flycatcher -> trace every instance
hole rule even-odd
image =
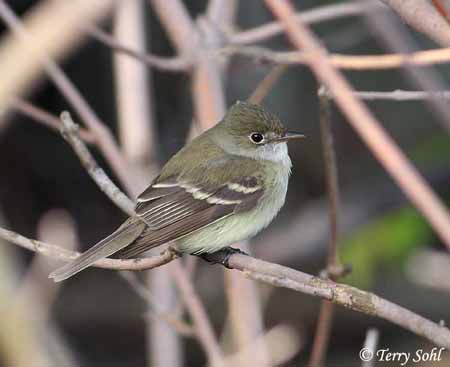
[[[113,233],[99,242],[76,259],[50,274],[55,281],[62,281],[90,266],[98,260],[113,255],[120,258],[131,258],[157,246],[176,240],[180,252],[195,255],[210,254],[226,248],[231,244],[251,238],[270,223],[284,204],[291,170],[291,161],[288,154],[287,140],[302,138],[302,134],[287,131],[278,118],[257,105],[237,101],[229,110],[222,121],[193,140],[171,158],[148,188],[138,197],[135,209],[137,215],[128,219]]]

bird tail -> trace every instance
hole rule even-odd
[[[56,283],[71,277],[81,271],[90,266],[98,260],[110,256],[134,242],[142,233],[146,226],[143,222],[136,223],[129,220],[110,235],[103,239],[71,262],[59,268],[50,274],[48,278],[52,278]]]

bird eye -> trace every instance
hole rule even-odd
[[[250,136],[250,140],[255,143],[258,144],[262,143],[264,140],[264,135],[260,133],[252,133]]]

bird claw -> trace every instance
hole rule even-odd
[[[229,269],[233,269],[229,264],[229,260],[232,255],[235,254],[239,254],[249,256],[247,253],[237,248],[230,247],[226,247],[214,253],[208,253],[199,255],[202,259],[210,263],[211,265],[216,264],[220,264]]]

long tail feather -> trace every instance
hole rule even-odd
[[[129,245],[139,237],[145,228],[145,224],[141,223],[125,223],[110,235],[99,242],[71,262],[52,272],[48,277],[51,278],[56,282],[64,280],[74,275],[90,266],[98,260],[110,256]]]

